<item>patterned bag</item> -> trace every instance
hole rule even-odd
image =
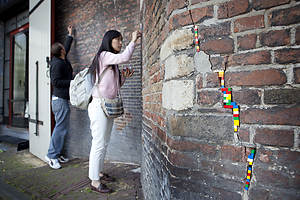
[[[118,94],[117,95],[114,99],[104,98],[102,96],[101,106],[104,112],[108,118],[116,118],[124,114],[123,104],[122,99],[120,94],[120,90],[118,90]],[[99,80],[99,82],[100,82],[103,76],[105,71],[104,72],[103,71]],[[108,66],[106,69],[109,68]]]
[[[108,118],[116,118],[124,114],[124,112],[122,98],[118,95],[117,97],[113,99],[103,98],[102,97],[102,101],[101,105],[104,112]]]

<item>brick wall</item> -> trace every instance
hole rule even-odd
[[[143,130],[142,181],[145,199],[188,199],[300,199],[300,193],[300,155],[299,151],[300,115],[300,62],[299,58],[300,30],[300,0],[191,0],[187,1],[188,7],[199,30],[200,52],[196,53],[193,37],[193,25],[184,0],[144,0],[142,7],[144,29],[142,46],[143,52],[143,74],[142,78],[143,92]],[[225,70],[225,87],[232,87],[232,98],[240,107],[240,126],[237,133],[234,133],[232,110],[223,108],[223,98],[217,73],[220,69]],[[256,149],[249,191],[244,190],[247,171],[247,158],[252,148]]]
[[[4,37],[4,22],[2,21],[0,21],[0,54],[0,93],[2,97],[3,95],[3,89],[4,71],[4,52],[5,48]],[[3,98],[0,98],[0,123],[4,122],[3,121],[4,113],[3,102]]]
[[[115,1],[108,1],[68,0],[66,1],[56,1],[55,10],[56,41],[63,41],[67,32],[66,28],[68,24],[73,24],[75,31],[74,41],[69,56],[71,62],[75,73],[90,65],[92,60],[99,48],[104,34],[107,30],[114,29],[119,30],[123,36],[123,50],[131,39],[131,32],[139,28],[139,7],[138,2],[134,0],[128,1],[121,0]],[[122,67],[132,67],[135,72],[132,78],[127,80],[121,91],[125,108],[125,113],[122,117],[115,120],[107,158],[113,160],[140,163],[141,157],[141,117],[142,113],[141,92],[141,50],[140,45],[137,45],[134,53],[129,63],[119,66]],[[89,126],[89,119],[86,111],[79,110],[72,107],[71,116],[71,130],[66,141],[66,151],[70,156],[77,157],[87,157],[89,153],[91,142],[91,138]]]

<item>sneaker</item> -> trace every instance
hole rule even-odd
[[[62,155],[58,157],[58,161],[61,163],[65,163],[69,161],[69,159],[64,157],[64,155],[63,157]]]
[[[50,159],[46,154],[45,158],[49,166],[54,169],[58,169],[62,167],[61,166],[58,161],[57,159]]]

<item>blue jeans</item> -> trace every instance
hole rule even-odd
[[[63,148],[64,142],[65,137],[69,129],[70,113],[70,108],[68,100],[60,98],[54,97],[58,99],[56,99],[51,101],[52,105],[52,110],[54,114],[56,123],[52,134],[47,156],[52,159],[58,158],[60,155]]]

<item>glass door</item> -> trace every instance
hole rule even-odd
[[[10,108],[10,125],[17,127],[28,127],[28,69],[28,28],[12,35],[11,36],[12,57],[11,58],[11,75]]]

